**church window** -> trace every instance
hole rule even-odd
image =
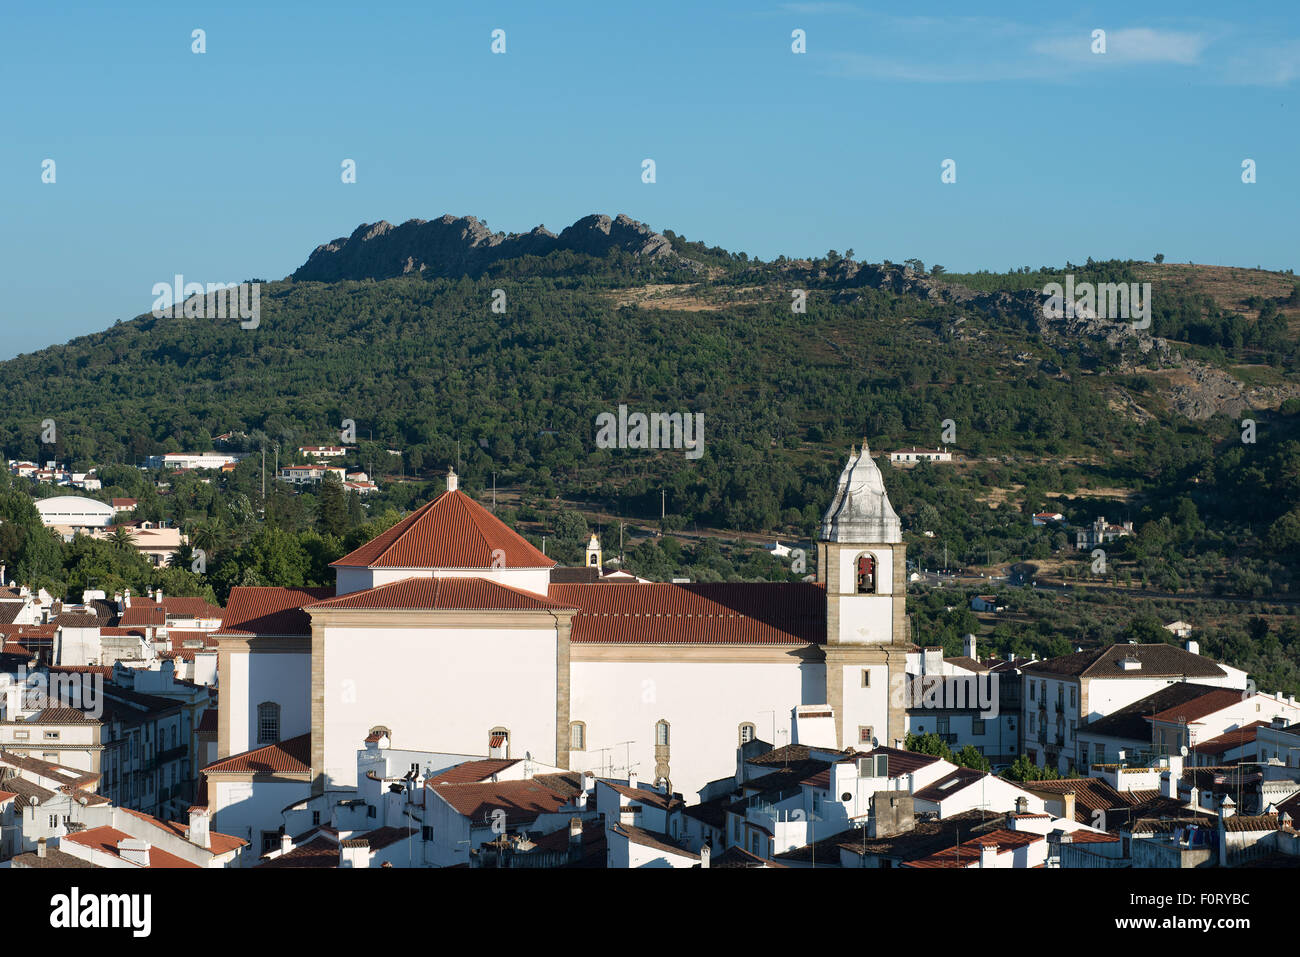
[[[663,719],[656,723],[656,745],[662,747],[667,747],[669,744],[669,723]]]
[[[580,751],[585,751],[585,746],[586,730],[585,723],[580,721],[575,721],[571,723],[570,746],[571,750]]]
[[[756,729],[754,723],[744,722],[739,727],[739,742],[742,745],[754,740],[756,736]]]
[[[280,705],[273,702],[264,702],[258,705],[258,744],[265,744],[275,743],[280,740]]]
[[[589,565],[594,566],[598,566],[598,555],[593,551],[589,556]]]
[[[868,554],[860,555],[857,561],[857,594],[874,594],[876,590],[876,565],[875,556]]]

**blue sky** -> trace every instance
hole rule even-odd
[[[374,221],[475,214],[496,230],[559,229],[589,212],[626,213],[655,227],[765,258],[851,249],[863,260],[918,258],[964,272],[1122,256],[1285,269],[1300,266],[1300,18],[1295,4],[1097,3],[1059,9],[1040,3],[906,5],[828,2],[452,4],[173,2],[7,6],[0,18],[0,210],[2,359],[93,331],[150,310],[152,286],[179,273],[199,282],[284,277],[318,245]],[[342,160],[356,160],[357,183],[340,182]],[[206,54],[190,52],[195,28],[206,30]],[[640,181],[644,158],[656,160],[657,182]],[[1257,183],[1241,183],[1241,162],[1257,163]],[[790,51],[794,29],[806,30],[806,54]],[[1106,30],[1106,54],[1089,50],[1095,29]],[[958,164],[955,184],[939,179],[945,158]],[[506,30],[506,54],[489,49],[496,28]],[[42,161],[55,160],[56,183],[41,183]]]

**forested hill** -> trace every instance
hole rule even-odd
[[[353,419],[359,439],[402,452],[401,470],[428,478],[461,456],[464,485],[475,490],[496,482],[657,521],[664,489],[671,521],[787,536],[810,536],[850,444],[868,440],[874,450],[940,443],[948,419],[975,489],[1001,487],[1018,513],[1064,491],[1117,486],[1143,496],[1121,507],[1135,519],[1161,517],[1182,494],[1263,556],[1265,535],[1300,503],[1286,476],[1299,388],[1294,371],[1300,288],[1289,274],[1116,260],[954,277],[920,262],[860,264],[847,253],[763,262],[652,229],[626,217],[590,216],[557,233],[494,234],[475,219],[363,225],[350,236],[318,247],[292,277],[262,284],[260,323],[247,330],[236,320],[137,317],[90,336],[0,363],[0,440],[9,458],[135,464],[158,452],[210,449],[215,435],[238,431],[291,448],[337,441],[342,420]],[[1118,321],[1044,318],[1042,287],[1068,274],[1077,282],[1152,282],[1155,303],[1149,331]],[[704,413],[704,455],[596,448],[595,418],[623,403],[632,411]],[[934,485],[900,473],[889,481],[909,529],[924,501],[932,501],[945,521],[971,524],[969,498],[940,501]],[[1259,444],[1242,447],[1239,421],[1258,420]],[[1261,491],[1254,499],[1219,492],[1244,480]],[[39,444],[45,419],[58,423],[56,447]],[[970,526],[966,539],[974,549],[985,531]]]

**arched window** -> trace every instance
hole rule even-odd
[[[860,594],[874,594],[876,590],[876,562],[874,556],[870,554],[862,554],[857,561],[857,584],[856,591]]]
[[[570,727],[570,749],[576,751],[584,751],[586,748],[586,727],[584,722],[578,721],[573,721]]]
[[[594,566],[598,566],[598,554],[594,551],[589,554],[589,565]]]
[[[257,740],[259,744],[267,744],[274,743],[280,740],[280,704],[273,702],[264,702],[258,705],[257,714]]]
[[[656,725],[655,739],[657,747],[669,747],[670,729],[669,723],[665,720],[660,720]]]
[[[743,745],[755,739],[756,735],[756,729],[754,723],[746,722],[739,725],[739,743]]]

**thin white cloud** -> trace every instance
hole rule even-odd
[[[1092,52],[1092,31],[1078,31],[1068,35],[1063,34],[1039,40],[1030,45],[1033,53],[1059,61],[1104,63],[1197,65],[1210,41],[1204,34],[1139,28],[1109,30],[1105,32],[1106,49],[1104,54]]]
[[[854,15],[862,13],[861,9],[852,4],[836,2],[802,2],[780,4],[781,12],[803,15],[847,14]]]
[[[880,26],[871,28],[872,48],[828,50],[826,74],[916,83],[961,83],[1011,81],[1074,82],[1082,75],[1133,68],[1166,69],[1207,84],[1286,86],[1300,79],[1300,40],[1265,40],[1247,34],[1237,25],[1200,21],[1177,28],[1087,26],[1048,27],[982,17],[873,16]],[[1093,29],[1106,30],[1106,53],[1093,53]]]

